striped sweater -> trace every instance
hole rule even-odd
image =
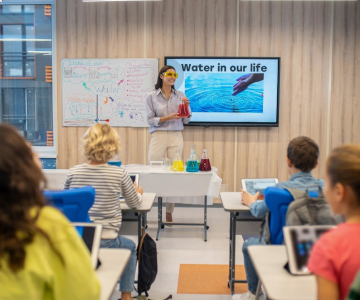
[[[122,217],[119,198],[121,193],[129,207],[136,208],[141,202],[141,195],[136,192],[133,182],[125,169],[106,164],[96,165],[92,165],[85,163],[74,167],[70,169],[64,184],[64,189],[69,189],[78,188],[86,186],[91,186],[95,188],[95,200],[93,205],[89,211],[89,216],[92,221],[103,225],[103,233],[102,238],[107,239],[112,239],[116,238],[121,227]]]

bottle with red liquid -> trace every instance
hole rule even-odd
[[[203,152],[199,168],[200,171],[211,171],[211,166],[210,161],[208,157],[207,149],[203,149]]]
[[[183,99],[182,101],[181,99],[181,102],[178,109],[178,116],[181,117],[188,117],[189,115],[189,111],[188,106]]]

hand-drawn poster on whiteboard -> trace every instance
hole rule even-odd
[[[91,126],[98,120],[101,122],[108,122],[111,126],[132,127],[149,127],[146,121],[145,106],[145,97],[147,93],[153,90],[157,78],[158,68],[158,59],[63,59],[61,67],[62,77],[62,97],[63,119],[63,126]]]

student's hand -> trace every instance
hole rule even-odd
[[[251,204],[257,201],[261,194],[258,192],[254,195],[249,194],[249,193],[244,190],[242,190],[242,203],[247,206],[250,207]]]
[[[134,182],[134,185],[135,189],[137,192],[138,193],[142,195],[143,195],[143,190],[141,186],[138,187],[136,182]]]

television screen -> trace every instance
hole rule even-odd
[[[263,126],[278,127],[280,58],[274,57],[165,57],[165,65],[173,66],[178,74],[175,84],[176,89],[184,92],[189,99],[192,112],[192,118],[189,125],[208,126]]]

